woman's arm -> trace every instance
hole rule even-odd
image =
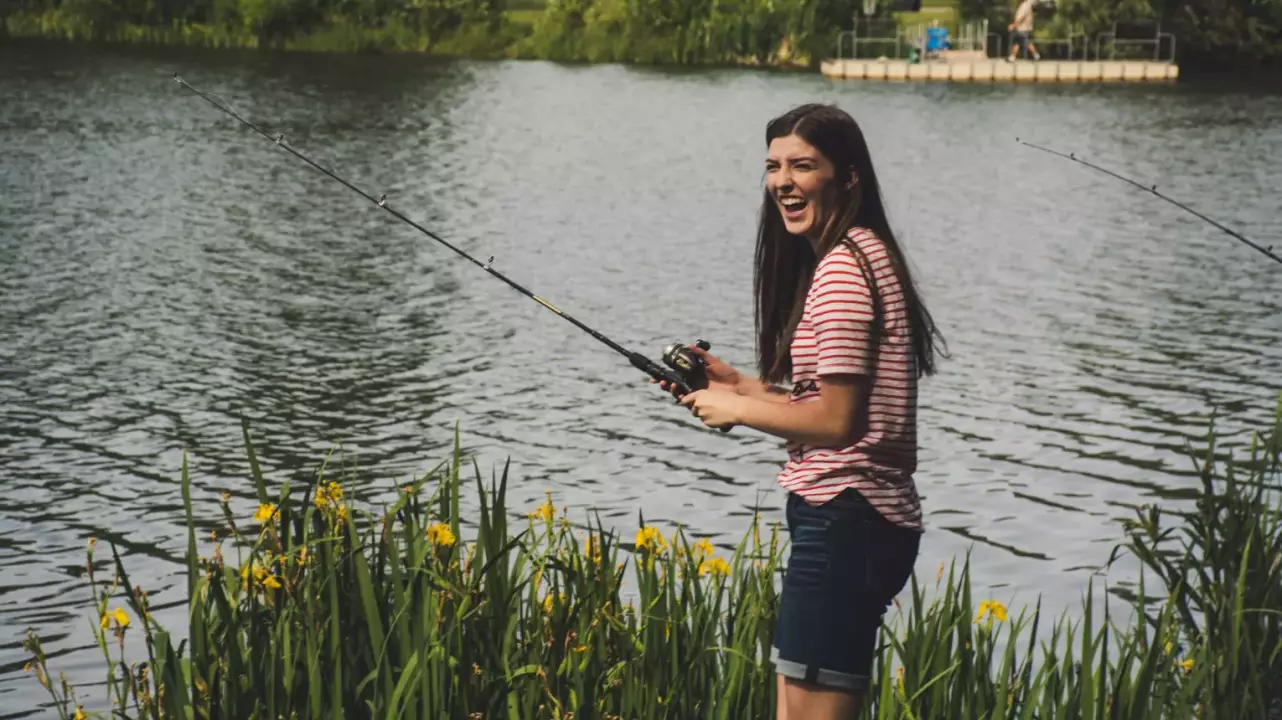
[[[787,404],[791,394],[789,390],[780,386],[772,385],[761,380],[744,378],[737,387],[739,394],[751,398],[767,402]]]
[[[704,390],[687,395],[681,400],[706,424],[713,427],[742,425],[792,441],[814,446],[837,447],[850,445],[865,431],[856,413],[868,392],[865,376],[847,375],[828,375],[821,378],[819,399],[798,403],[780,402],[747,395]]]
[[[831,447],[851,445],[864,430],[858,424],[856,409],[862,405],[866,389],[866,383],[863,376],[837,375],[823,377],[820,382],[820,397],[816,400],[798,403],[747,403],[741,412],[740,424],[780,437],[807,445]]]

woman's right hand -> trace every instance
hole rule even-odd
[[[704,361],[709,385],[709,389],[736,393],[741,395],[740,386],[743,377],[736,369],[705,350],[696,346],[690,346],[691,351]]]
[[[691,345],[689,349],[704,361],[708,382],[708,389],[713,390],[742,394],[740,386],[743,376],[734,368],[700,347]],[[657,381],[651,378],[650,383],[657,382],[665,392],[672,392],[672,385],[666,381]]]

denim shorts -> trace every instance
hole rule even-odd
[[[849,487],[824,505],[813,507],[794,492],[787,495],[786,518],[791,540],[775,628],[771,660],[778,674],[817,685],[853,692],[864,692],[868,686],[880,626],[887,607],[906,585],[918,555],[921,533],[889,522],[855,490]]]

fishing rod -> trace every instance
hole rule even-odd
[[[704,361],[684,344],[673,343],[664,348],[662,359],[668,368],[659,365],[640,353],[629,350],[533,293],[493,268],[493,255],[484,263],[410,219],[389,205],[385,194],[375,197],[302,154],[289,145],[282,134],[272,136],[207,94],[191,86],[175,72],[172,77],[181,85],[283,149],[362,196],[377,206],[431,238],[577,327],[628,359],[631,364],[657,381],[669,383],[670,391],[678,397],[706,388],[708,384]],[[697,340],[696,346],[706,351],[712,347],[705,340]],[[730,431],[727,426],[722,432]]]
[[[1211,224],[1219,229],[1277,262],[1282,264],[1282,258],[1272,252],[1273,246],[1263,247],[1199,212],[1158,192],[1155,185],[1147,186],[1099,166],[1076,157],[1073,153],[1066,154],[1034,144],[1026,142],[1016,138],[1017,143],[1073,161],[1107,174],[1141,189],[1182,209]]]

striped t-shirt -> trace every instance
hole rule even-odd
[[[790,347],[793,385],[790,403],[818,401],[824,374],[869,374],[876,358],[866,421],[859,422],[861,434],[854,444],[844,447],[807,446],[791,441],[787,442],[788,459],[777,476],[781,486],[815,504],[826,502],[847,487],[854,487],[889,521],[919,531],[923,528],[920,503],[913,477],[917,455],[916,428],[917,372],[902,290],[883,242],[870,229],[854,228],[847,235],[865,255],[881,299],[883,327],[876,355],[870,347],[875,312],[870,287],[848,244],[840,243],[818,262],[806,297],[804,310]]]

